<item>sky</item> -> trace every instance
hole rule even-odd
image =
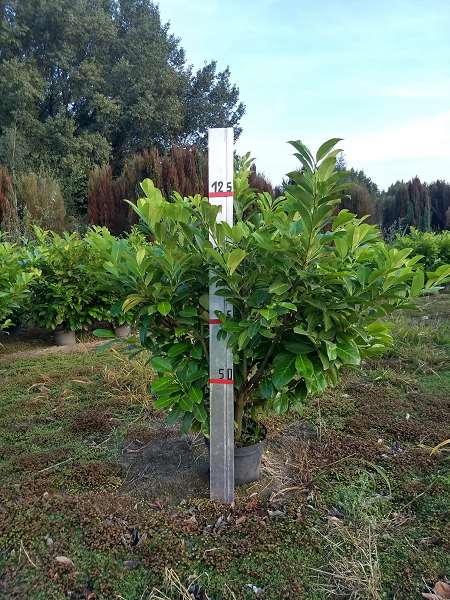
[[[170,21],[172,33],[181,38],[188,62],[198,68],[211,60],[217,60],[219,69],[230,67],[233,82],[239,87],[241,100],[246,104],[246,113],[242,121],[243,132],[236,145],[239,153],[250,151],[258,168],[275,184],[280,183],[284,175],[297,165],[287,140],[300,139],[314,150],[327,138],[339,137],[348,166],[364,170],[382,189],[399,179],[407,180],[416,175],[428,182],[439,178],[450,180],[450,0],[160,0],[160,10],[163,21]]]

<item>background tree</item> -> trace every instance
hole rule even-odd
[[[421,182],[419,178],[415,177],[410,181],[406,183],[399,181],[389,187],[387,191],[384,195],[383,218],[383,224],[385,228],[390,227],[397,223],[400,227],[408,228],[413,226],[422,231],[429,231],[431,228],[431,201],[429,192],[427,186]]]
[[[20,222],[17,207],[17,202],[13,187],[12,178],[6,168],[0,168],[0,234],[2,231],[7,232],[9,239],[17,242],[20,238],[21,233]]]
[[[450,184],[442,180],[438,180],[432,183],[427,187],[430,195],[431,207],[431,225],[433,230],[441,230],[450,226],[446,222],[446,213],[450,208]]]
[[[346,161],[341,153],[337,160],[337,171],[347,171],[347,177],[346,181],[350,184],[345,195],[342,199],[341,208],[346,208],[360,217],[368,215],[368,222],[374,224],[381,224],[382,216],[381,200],[379,188],[376,184],[363,170],[347,169]]]
[[[239,91],[230,81],[230,70],[218,71],[214,60],[197,71],[186,65],[184,52],[178,40],[161,21],[158,7],[150,0],[0,0],[0,161],[14,173],[28,171],[44,173],[59,180],[68,208],[79,213],[85,212],[89,171],[110,163],[114,174],[119,173],[128,157],[151,146],[165,153],[175,144],[204,144],[207,126],[235,126],[237,135],[244,107],[239,101]]]

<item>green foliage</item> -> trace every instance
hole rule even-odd
[[[41,271],[41,276],[32,283],[32,304],[30,316],[35,323],[49,329],[62,328],[66,330],[79,330],[98,320],[107,319],[111,305],[111,297],[99,284],[99,276],[103,274],[101,253],[94,251],[92,246],[75,234],[65,233],[61,235],[35,228],[37,243],[29,245],[33,258],[33,264]]]
[[[447,214],[450,214],[450,184],[442,180],[438,180],[428,185],[428,190],[430,195],[432,212],[431,219],[432,230],[442,230],[450,227],[450,221],[447,222]]]
[[[412,227],[408,235],[397,235],[394,241],[393,245],[397,248],[401,249],[406,248],[411,248],[414,254],[421,256],[421,262],[426,270],[435,270],[443,265],[450,263],[450,231],[443,231],[440,233],[422,232]]]
[[[385,238],[391,239],[398,230],[406,230],[411,226],[423,231],[447,229],[450,225],[446,215],[450,215],[450,184],[442,180],[438,180],[430,184],[422,183],[417,176],[407,182],[399,181],[390,186],[387,191],[380,192],[379,188],[363,171],[351,168],[347,171],[349,184],[347,193],[342,202],[342,207],[347,208],[359,216],[369,215],[368,222],[377,223],[382,226],[385,231]],[[337,169],[343,172],[346,168],[345,160],[341,154],[338,158]]]
[[[30,284],[39,277],[40,273],[37,269],[33,268],[28,264],[26,252],[18,245],[0,241],[0,331],[8,328],[16,324],[21,315],[29,308],[30,298]]]
[[[87,233],[84,239],[90,250],[91,255],[95,257],[95,261],[89,265],[90,276],[95,279],[95,288],[104,300],[107,313],[104,317],[115,326],[133,323],[136,311],[130,310],[125,314],[121,308],[127,296],[133,291],[134,287],[129,283],[130,279],[134,283],[139,277],[138,263],[140,254],[146,242],[144,236],[135,230],[126,238],[117,238],[110,233],[107,228],[94,226]]]
[[[397,182],[390,186],[383,198],[384,202],[383,207],[383,226],[386,228],[396,224],[397,225],[404,228],[415,227],[423,231],[429,231],[431,228],[431,218],[432,208],[430,194],[427,186],[420,181],[417,176],[407,183],[401,182]]]
[[[338,155],[336,167],[338,171],[346,171],[348,186],[346,190],[346,194],[342,197],[341,207],[349,210],[354,213],[359,217],[367,216],[367,222],[374,224],[382,222],[382,200],[380,192],[376,184],[363,170],[347,169],[345,160],[343,155]]]
[[[301,409],[307,397],[322,392],[329,385],[336,385],[343,366],[359,364],[362,357],[383,351],[390,343],[388,327],[379,320],[398,309],[410,306],[421,288],[419,257],[409,257],[411,251],[387,247],[381,239],[379,230],[346,210],[336,214],[336,208],[346,187],[346,174],[336,170],[336,139],[323,144],[315,158],[300,141],[292,142],[303,169],[289,174],[292,183],[286,187],[284,196],[274,200],[269,194],[256,194],[248,185],[249,157],[243,159],[235,179],[235,222],[232,227],[225,223],[216,223],[217,208],[200,196],[185,198],[176,193],[167,201],[149,179],[141,183],[145,197],[138,200],[135,210],[153,241],[135,253],[138,266],[134,292],[125,300],[124,311],[140,306],[140,344],[153,352],[152,366],[158,375],[152,385],[156,406],[169,412],[169,422],[181,421],[184,429],[208,431],[208,290],[209,272],[220,293],[233,305],[233,315],[217,314],[221,322],[221,335],[226,335],[234,356],[236,436],[240,439],[244,421],[268,410],[283,413],[290,409]],[[432,290],[449,278],[450,266],[429,275],[426,286]]]

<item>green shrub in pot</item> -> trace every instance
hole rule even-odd
[[[39,270],[30,265],[27,254],[26,249],[16,244],[0,241],[0,330],[7,330],[16,325],[23,315],[26,316],[29,310],[30,300],[30,287],[33,281],[40,276]]]
[[[33,296],[31,315],[33,320],[37,325],[53,330],[76,331],[81,330],[96,321],[105,319],[110,302],[109,297],[98,286],[98,271],[102,269],[102,261],[85,240],[74,233],[61,235],[35,228],[36,243],[34,261],[41,271],[41,276],[33,282],[32,289]]]
[[[382,241],[379,230],[346,210],[335,213],[346,185],[346,174],[336,170],[337,140],[329,140],[320,147],[315,156],[300,142],[292,142],[302,170],[289,174],[291,182],[282,198],[273,199],[270,195],[253,193],[248,184],[250,162],[245,158],[235,178],[235,224],[216,223],[217,208],[200,196],[185,199],[176,193],[167,201],[148,179],[141,184],[145,195],[134,208],[153,241],[136,252],[135,272],[128,272],[127,285],[136,287],[124,303],[124,310],[139,308],[140,346],[152,351],[151,365],[156,374],[151,387],[156,407],[167,411],[169,424],[180,421],[184,430],[202,431],[208,436],[208,347],[208,286],[210,272],[219,291],[233,306],[233,315],[217,314],[221,322],[221,335],[226,336],[234,354],[235,436],[237,446],[258,442],[265,429],[257,425],[260,414],[272,411],[282,414],[290,410],[301,410],[308,398],[336,384],[344,367],[358,365],[363,357],[383,351],[391,342],[388,325],[382,323],[383,317],[396,310],[412,306],[424,286],[434,290],[450,276],[448,265],[429,275],[426,284],[417,257],[410,258],[410,250],[390,248]],[[215,248],[210,242],[209,231],[214,238]]]
[[[94,264],[94,271],[92,275],[97,279],[96,286],[109,301],[106,319],[116,328],[132,324],[135,318],[135,310],[123,311],[123,303],[127,296],[134,290],[136,280],[139,276],[136,252],[146,243],[144,236],[134,228],[127,238],[118,238],[111,234],[106,227],[92,226],[86,235],[85,240],[97,258]],[[132,285],[127,282],[129,273],[133,274]],[[103,331],[97,330],[101,337]],[[100,261],[101,268],[97,268]]]
[[[450,231],[446,230],[439,232],[424,232],[412,227],[408,234],[402,235],[398,234],[392,244],[399,249],[411,247],[413,254],[421,255],[421,264],[428,270],[434,270],[443,265],[450,263]]]

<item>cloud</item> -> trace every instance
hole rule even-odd
[[[349,164],[374,161],[387,160],[432,158],[450,158],[450,110],[434,116],[413,120],[398,126],[370,132],[346,139],[344,148]]]

